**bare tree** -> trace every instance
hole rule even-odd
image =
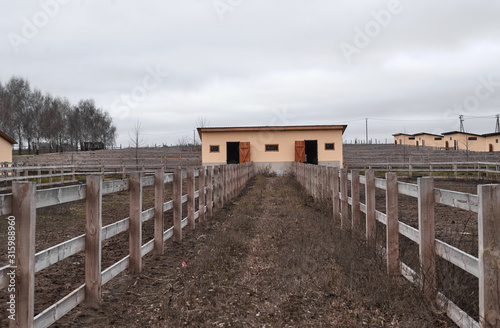
[[[145,139],[142,130],[141,125],[141,121],[137,120],[133,128],[132,133],[129,133],[129,137],[131,144],[135,150],[135,156],[137,169],[138,171],[138,167],[139,161],[138,162],[139,155],[139,148],[143,146],[144,145],[146,140]]]
[[[196,120],[196,127],[199,128],[203,128],[208,126],[210,124],[206,115],[200,115]],[[198,135],[198,139],[194,138],[194,145],[201,145],[201,140],[199,136]]]

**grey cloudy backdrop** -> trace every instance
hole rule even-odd
[[[369,136],[384,141],[397,132],[415,133],[425,131],[436,133],[459,129],[458,114],[465,114],[465,128],[474,133],[495,132],[495,114],[500,113],[500,2],[491,0],[419,1],[235,0],[134,1],[130,0],[53,0],[27,1],[3,1],[0,5],[0,82],[5,83],[13,74],[27,78],[32,86],[55,95],[67,97],[74,105],[81,99],[93,98],[98,106],[110,112],[118,129],[117,145],[129,145],[128,135],[136,121],[140,119],[148,144],[174,143],[183,136],[192,138],[197,118],[205,116],[210,126],[328,124],[348,124],[344,140],[365,139],[365,118],[369,118]]]

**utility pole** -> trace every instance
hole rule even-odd
[[[368,118],[365,118],[366,122],[366,130],[365,134],[366,138],[366,144],[368,144]]]
[[[463,124],[464,118],[463,120],[463,115],[459,115],[460,125],[460,132],[465,132],[464,126]]]
[[[495,133],[499,133],[500,131],[500,116],[498,113],[496,116],[496,124]]]

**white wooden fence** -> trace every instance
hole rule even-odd
[[[0,268],[0,288],[6,288],[9,284],[8,272],[15,269],[15,302],[16,310],[14,327],[47,327],[59,319],[83,301],[94,307],[98,307],[101,299],[101,287],[127,268],[132,272],[139,273],[142,268],[142,258],[153,250],[156,255],[164,254],[164,241],[172,237],[176,241],[181,241],[183,227],[195,228],[195,220],[202,221],[211,217],[215,208],[221,208],[228,200],[237,196],[254,173],[253,162],[236,165],[209,166],[196,169],[192,167],[184,171],[178,168],[171,174],[165,174],[163,169],[157,170],[154,176],[144,177],[141,172],[132,172],[129,179],[109,181],[103,181],[103,177],[98,175],[87,176],[87,184],[40,190],[36,190],[35,182],[13,182],[13,193],[0,195],[0,215],[12,215],[15,219],[14,229],[16,233],[15,263]],[[86,199],[86,233],[34,254],[35,253],[35,231],[36,209],[79,200]],[[34,285],[36,273],[81,251],[85,251],[85,283],[34,317]],[[130,217],[102,227],[102,195],[128,190],[130,199]],[[129,230],[129,255],[102,271],[101,264],[102,241]],[[155,186],[155,207],[142,211],[142,189],[147,186]],[[142,246],[142,223],[154,218],[154,238]],[[164,183],[173,182],[173,199],[164,203]],[[165,230],[163,216],[168,210],[173,210],[173,226]],[[182,179],[187,179],[187,194],[182,194]],[[187,217],[183,218],[182,203],[187,203]],[[198,177],[199,188],[195,191],[195,177]],[[195,198],[198,198],[199,208],[195,208]]]
[[[388,274],[392,275],[401,274],[413,283],[419,284],[426,298],[431,302],[436,301],[440,304],[450,318],[461,327],[500,327],[500,185],[480,185],[476,195],[434,188],[433,177],[419,178],[417,184],[398,182],[396,173],[386,173],[386,179],[376,179],[373,170],[366,171],[364,176],[360,175],[358,170],[352,170],[349,174],[347,169],[295,163],[293,167],[293,172],[297,179],[316,200],[332,200],[333,216],[335,220],[340,220],[342,228],[363,231],[369,245],[374,243],[377,220],[386,226],[386,243],[385,248]],[[441,204],[473,212],[478,214],[478,243],[479,254],[478,258],[435,238],[434,209],[435,204]],[[436,255],[471,274],[479,279],[479,310],[480,322],[476,321],[436,289]],[[419,228],[416,229],[398,220],[398,194],[414,197],[418,199],[418,208]],[[399,259],[399,237],[400,233],[419,245],[420,272],[416,272]],[[386,190],[386,213],[378,212],[375,207],[375,188]],[[360,184],[365,186],[365,205],[359,201]],[[361,228],[360,219],[360,212],[366,213],[366,226]],[[348,197],[348,181],[351,181],[351,197]],[[349,206],[352,213],[349,217]]]

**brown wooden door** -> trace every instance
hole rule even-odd
[[[305,141],[295,141],[295,162],[304,163],[305,161]]]
[[[239,142],[239,153],[240,163],[243,163],[250,162],[250,143],[248,142]]]

